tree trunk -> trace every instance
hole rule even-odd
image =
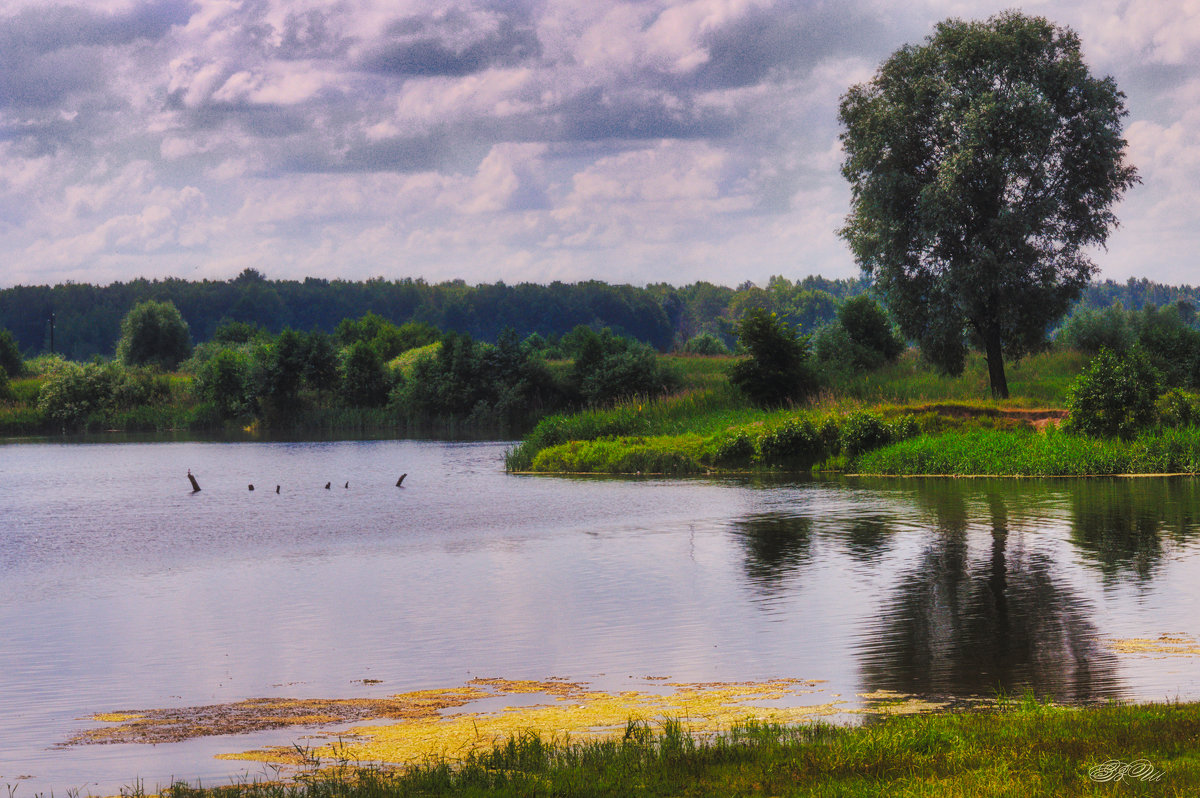
[[[985,352],[988,365],[991,391],[993,398],[1002,399],[1008,399],[1009,393],[1005,373],[1000,335],[998,330],[989,330],[985,335]]]

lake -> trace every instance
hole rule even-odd
[[[19,443],[0,447],[0,784],[15,785],[17,798],[41,792],[111,794],[141,778],[148,789],[181,778],[213,785],[264,773],[261,765],[212,757],[301,738],[297,729],[163,743],[63,746],[100,712],[227,703],[255,697],[350,698],[454,687],[478,677],[577,680],[607,691],[664,677],[683,682],[814,679],[824,694],[848,697],[883,690],[954,699],[1031,691],[1063,701],[1200,699],[1195,655],[1121,650],[1118,639],[1200,639],[1200,483],[1193,479],[1019,480],[856,480],[572,478],[504,474],[501,443],[361,441],[317,443]],[[190,468],[204,489],[192,494],[186,475]]]

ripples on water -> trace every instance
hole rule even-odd
[[[1034,690],[1063,700],[1200,698],[1190,661],[1113,654],[1105,639],[1200,633],[1191,613],[1197,599],[1197,482],[1189,479],[1034,481],[925,480],[796,482],[766,479],[682,480],[571,479],[504,475],[501,445],[373,441],[332,443],[21,444],[0,447],[0,699],[0,783],[33,774],[22,792],[79,787],[112,791],[140,775],[152,784],[174,777],[214,779],[238,772],[237,764],[212,760],[212,754],[290,740],[291,734],[200,740],[151,748],[124,745],[48,750],[88,723],[79,718],[101,711],[228,702],[256,696],[345,697],[458,685],[476,676],[568,677],[610,690],[650,674],[691,681],[788,677],[828,679],[827,692],[845,695],[883,689],[951,697]],[[199,477],[203,491],[189,493],[187,468]]]

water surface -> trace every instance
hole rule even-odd
[[[107,795],[141,777],[148,788],[178,778],[221,783],[256,766],[212,759],[213,754],[291,741],[296,730],[155,746],[118,745],[60,748],[95,712],[229,702],[259,696],[352,697],[456,686],[476,677],[569,678],[609,690],[655,675],[680,681],[825,679],[829,696],[889,689],[943,698],[1032,690],[1063,700],[1200,698],[1194,658],[1117,654],[1107,640],[1168,634],[1199,637],[1200,561],[1197,550],[1200,486],[1193,479],[790,481],[759,479],[578,479],[505,475],[502,443],[359,442],[323,443],[20,444],[0,446],[0,783],[19,784],[17,796],[73,789]],[[185,476],[190,467],[204,489],[193,495]]]

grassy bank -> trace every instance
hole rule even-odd
[[[860,727],[750,725],[708,739],[692,737],[680,723],[667,723],[657,729],[631,721],[623,736],[603,741],[574,744],[526,733],[457,765],[434,760],[402,772],[355,768],[351,763],[315,771],[295,784],[264,784],[202,790],[178,785],[168,791],[173,798],[335,798],[390,798],[394,796],[533,796],[886,795],[971,796],[1182,795],[1200,792],[1200,703],[1066,708],[1025,700],[1000,703],[996,710],[892,717]]]
[[[888,475],[1078,476],[1129,474],[1200,473],[1200,428],[1194,418],[1166,422],[1133,438],[1099,438],[1060,430],[1066,390],[1086,360],[1076,352],[1049,352],[1023,360],[1012,369],[1013,398],[1003,402],[965,398],[986,391],[986,366],[975,356],[962,376],[953,378],[935,374],[910,351],[896,363],[866,374],[827,376],[823,392],[803,406],[768,412],[752,407],[724,381],[695,382],[689,391],[651,401],[636,401],[545,419],[507,455],[508,470],[554,473],[697,474],[768,469],[795,472],[820,471]]]

